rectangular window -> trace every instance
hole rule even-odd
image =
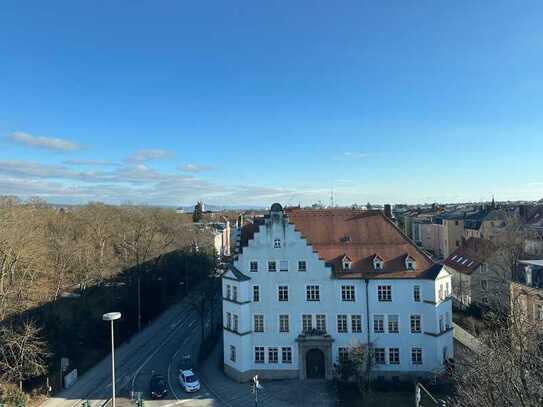
[[[443,315],[440,315],[439,320],[439,331],[442,332],[444,331],[444,320]]]
[[[376,364],[384,364],[386,363],[385,358],[385,349],[383,348],[374,348],[374,359]]]
[[[448,312],[446,313],[445,314],[445,328],[448,330],[450,327],[450,317]]]
[[[289,315],[287,314],[283,314],[279,315],[279,331],[284,333],[285,332],[289,332]]]
[[[306,287],[306,300],[309,301],[320,301],[320,287],[317,285],[309,285],[307,286]]]
[[[280,271],[283,272],[288,272],[288,261],[286,260],[281,260],[280,263]]]
[[[227,329],[231,329],[231,314],[232,313],[228,312],[226,314],[226,327]]]
[[[235,346],[231,345],[230,346],[230,360],[233,362],[237,361],[236,360],[236,350]]]
[[[260,346],[254,348],[254,359],[255,363],[264,363],[265,361],[265,354],[264,347]]]
[[[306,272],[307,270],[307,266],[306,261],[298,261],[298,271],[301,272]]]
[[[400,362],[400,353],[399,348],[389,348],[389,364],[398,365]]]
[[[343,314],[339,315],[337,315],[337,329],[338,333],[346,333],[348,332],[347,323],[347,315]]]
[[[411,315],[410,318],[410,323],[411,333],[421,333],[421,316],[419,315]]]
[[[351,329],[352,333],[358,333],[362,332],[362,324],[361,315],[351,315]]]
[[[399,315],[395,314],[393,315],[388,315],[388,332],[391,333],[399,333]]]
[[[535,309],[535,319],[539,320],[543,320],[543,304],[536,304]]]
[[[258,272],[258,262],[256,261],[251,261],[250,264],[250,272]]]
[[[376,333],[384,333],[384,315],[374,315],[373,326],[375,334]]]
[[[310,314],[303,314],[302,317],[302,331],[305,332],[310,331],[312,328],[312,315]]]
[[[316,328],[317,330],[322,332],[326,332],[326,315],[322,314],[317,314],[316,317]]]
[[[414,302],[420,302],[421,300],[420,290],[420,286],[419,285],[415,285],[413,288],[413,298]]]
[[[438,293],[439,300],[443,300],[444,299],[444,295],[443,284],[440,284],[439,288]]]
[[[226,297],[227,299],[231,299],[231,287],[232,286],[228,285],[226,287]]]
[[[281,240],[279,239],[274,239],[274,248],[281,248]]]
[[[349,349],[346,347],[339,347],[338,350],[338,358],[340,362],[344,362],[348,360],[349,358]]]
[[[292,363],[292,351],[291,347],[282,347],[282,363]]]
[[[234,314],[233,317],[233,331],[238,332],[238,327],[239,319],[238,315]]]
[[[260,294],[259,286],[255,285],[254,287],[253,285],[253,302],[259,302],[260,297],[259,293]]]
[[[354,285],[342,285],[341,288],[342,301],[355,301],[355,289]]]
[[[268,261],[268,272],[276,272],[276,262],[274,261]]]
[[[390,285],[381,285],[377,287],[378,291],[378,301],[384,302],[385,301],[392,301],[392,290]]]
[[[276,347],[269,347],[268,350],[268,363],[278,363],[278,348]]]
[[[282,285],[278,287],[278,301],[288,301],[288,286],[284,285]]]
[[[481,280],[481,288],[484,290],[488,289],[487,288],[487,281],[485,280]]]
[[[237,288],[238,287],[234,286],[232,288],[232,299],[233,301],[237,301],[238,297],[238,293]]]
[[[449,288],[449,282],[446,282],[445,285],[445,296],[448,297],[450,293]]]
[[[264,315],[260,314],[255,314],[254,317],[254,332],[264,332]]]
[[[413,365],[422,365],[423,361],[422,354],[422,349],[420,348],[412,348],[411,356],[411,360]]]

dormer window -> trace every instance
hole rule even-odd
[[[380,256],[376,255],[375,254],[373,261],[373,267],[375,271],[379,271],[383,270],[384,263],[382,258]]]
[[[412,271],[416,270],[416,262],[411,256],[407,255],[405,259],[405,266],[408,271]]]
[[[281,248],[281,240],[279,239],[274,239],[274,248]]]
[[[342,260],[342,270],[345,271],[350,271],[352,267],[352,263],[351,259],[347,256],[345,255]]]

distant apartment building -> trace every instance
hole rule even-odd
[[[452,295],[458,305],[467,306],[474,304],[484,305],[501,304],[505,305],[508,301],[510,280],[512,276],[506,265],[500,264],[497,247],[489,240],[471,237],[467,240],[445,260],[444,264],[452,275]]]
[[[543,330],[543,260],[522,260],[518,261],[517,268],[511,284],[511,298],[512,306],[516,306],[523,316],[531,321],[536,321],[540,323]]]
[[[526,235],[525,245],[525,249],[528,254],[534,256],[543,256],[543,204],[533,205],[534,206],[522,205],[519,208],[519,216],[522,227]]]

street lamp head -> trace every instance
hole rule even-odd
[[[116,320],[121,318],[121,313],[119,312],[108,312],[110,313],[103,314],[102,319],[105,321],[111,321]]]

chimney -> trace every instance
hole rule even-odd
[[[389,204],[385,204],[384,207],[384,215],[391,220],[392,220],[392,212],[391,205]]]

